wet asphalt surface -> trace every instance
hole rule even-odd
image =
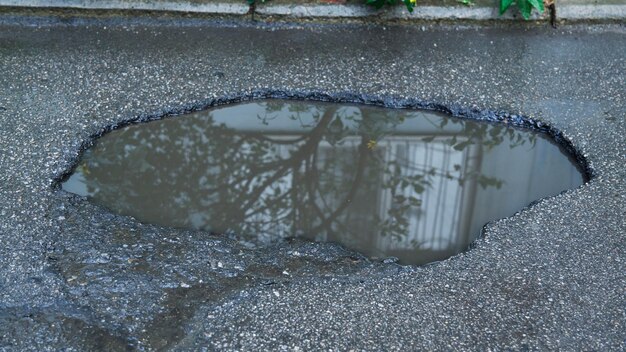
[[[198,350],[447,350],[622,350],[626,349],[626,28],[615,26],[509,28],[329,25],[325,26],[273,26],[196,21],[191,25],[169,22],[111,20],[61,21],[3,17],[0,21],[0,350]],[[586,185],[540,201],[509,218],[488,224],[472,249],[448,260],[423,267],[404,267],[391,262],[371,261],[338,246],[296,240],[267,248],[249,248],[221,235],[153,226],[113,214],[59,188],[59,180],[70,171],[80,153],[96,135],[130,121],[149,119],[231,101],[269,96],[364,102],[382,105],[436,108],[462,116],[539,126],[572,145],[594,176]]]

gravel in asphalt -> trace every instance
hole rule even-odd
[[[626,342],[626,137],[626,29],[620,26],[504,27],[305,25],[218,22],[209,20],[48,19],[0,17],[0,350],[201,350],[446,350],[624,350]],[[59,188],[59,181],[71,170],[81,151],[99,134],[132,121],[153,119],[223,103],[265,97],[283,97],[359,102],[396,107],[431,108],[466,117],[537,126],[547,129],[575,149],[594,177],[581,187],[538,202],[509,218],[487,224],[473,248],[451,259],[421,267],[404,267],[391,262],[374,262],[335,245],[293,241],[266,248],[249,248],[232,239],[213,234],[160,227],[113,214]]]

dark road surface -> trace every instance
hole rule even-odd
[[[196,21],[191,25],[114,20],[56,21],[0,18],[0,350],[199,350],[403,350],[624,350],[626,335],[626,29],[615,26],[532,28],[425,27],[336,25],[330,26],[255,26]],[[461,116],[552,128],[552,132],[570,141],[594,173],[590,183],[539,202],[509,218],[488,224],[473,249],[449,259],[420,268],[370,261],[339,246],[296,241],[255,250],[221,235],[147,225],[109,212],[60,189],[59,182],[94,136],[133,119],[148,119],[246,98],[287,97],[364,102],[388,106],[438,108]]]

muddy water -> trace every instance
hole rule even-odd
[[[72,176],[63,185],[63,189],[83,196],[120,214],[133,216],[140,221],[175,227],[198,229],[227,234],[255,246],[295,236],[318,241],[336,242],[374,258],[397,257],[402,264],[422,264],[447,258],[467,248],[488,221],[509,216],[535,200],[560,193],[584,183],[580,171],[558,147],[541,134],[497,125],[460,120],[433,112],[385,109],[365,106],[270,100],[215,108],[183,116],[127,127],[107,134],[85,153]]]

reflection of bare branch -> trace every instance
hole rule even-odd
[[[352,183],[352,185],[346,197],[339,207],[327,218],[323,220],[321,224],[310,231],[314,234],[322,228],[327,228],[330,234],[331,232],[332,234],[330,226],[336,219],[350,204],[363,180],[363,174],[365,170],[367,159],[369,155],[369,150],[367,146],[367,138],[364,136],[361,137],[361,143],[359,146],[359,158],[357,166],[356,175]]]
[[[251,225],[261,225],[275,224],[282,221],[287,219],[291,216],[293,215],[293,211],[290,212],[280,217],[272,218],[265,220],[254,220],[246,219],[246,224]]]
[[[311,206],[319,218],[323,219],[324,217],[323,211],[319,207],[315,201],[315,191],[313,188],[313,181],[317,181],[318,177],[317,176],[317,169],[315,168],[315,164],[317,160],[317,151],[314,155],[313,161],[307,160],[305,167],[305,172],[310,176],[306,179],[306,183],[308,195],[308,199]],[[319,187],[316,189],[319,190]]]
[[[293,187],[289,189],[289,190],[278,197],[268,202],[266,202],[264,206],[256,209],[252,212],[248,214],[245,214],[245,217],[250,217],[263,212],[264,211],[268,209],[273,205],[278,204],[293,192],[295,188]],[[251,209],[253,208],[248,208]]]
[[[288,158],[280,161],[279,164],[281,164],[280,169],[267,179],[253,191],[249,193],[242,193],[236,202],[242,204],[241,208],[246,209],[252,206],[262,194],[264,190],[285,175],[286,171],[295,165],[301,164],[302,160],[316,150],[324,135],[326,128],[334,116],[336,109],[329,109],[325,111],[323,116],[318,125],[308,134],[307,138],[308,140]],[[244,191],[247,190],[254,178],[250,178]],[[244,203],[242,198],[247,198],[247,201]]]

